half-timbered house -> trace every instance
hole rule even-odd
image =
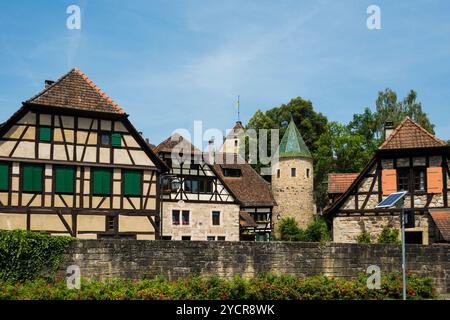
[[[368,232],[374,242],[384,227],[400,229],[400,208],[376,209],[377,204],[390,194],[399,191],[409,192],[404,201],[404,207],[409,218],[408,227],[406,231],[406,243],[415,243],[426,244],[443,241],[450,241],[450,219],[448,182],[449,178],[449,155],[450,147],[443,141],[435,137],[408,117],[394,130],[386,130],[386,140],[377,151],[375,155],[362,172],[356,175],[330,175],[328,188],[332,202],[325,214],[332,223],[333,238],[335,242],[356,242],[356,237],[363,232]]]
[[[146,142],[130,122],[127,114],[83,73],[78,69],[73,69],[55,82],[46,81],[44,90],[25,102],[0,128],[0,229],[22,229],[69,235],[80,238],[124,238],[153,239],[159,234],[159,205],[158,176],[168,168],[152,151]]]
[[[173,135],[156,147],[154,151],[170,168],[170,173],[164,176],[162,185],[163,211],[162,235],[165,239],[182,240],[218,240],[227,241],[250,240],[268,240],[271,232],[271,212],[274,204],[269,185],[245,162],[236,160],[237,155],[211,152],[205,153],[196,148],[188,141],[179,135]]]

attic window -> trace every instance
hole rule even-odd
[[[240,169],[224,168],[223,170],[225,178],[226,177],[241,177],[242,175],[242,174]]]

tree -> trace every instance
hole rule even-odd
[[[327,187],[326,183],[328,178],[328,174],[333,172],[342,173],[349,173],[360,172],[369,161],[373,155],[375,147],[373,145],[369,148],[366,146],[370,145],[365,136],[352,131],[348,126],[340,124],[336,122],[330,122],[325,133],[321,135],[316,144],[316,150],[314,154],[316,178],[316,184],[315,193],[316,203],[319,209],[325,208],[327,201]]]
[[[402,100],[398,101],[396,92],[388,88],[383,91],[379,91],[375,104],[376,110],[373,114],[367,107],[363,114],[358,114],[354,116],[353,121],[349,124],[353,130],[357,130],[361,134],[370,138],[378,140],[378,142],[384,141],[384,124],[389,121],[394,123],[395,126],[401,123],[406,117],[410,117],[411,119],[419,124],[432,134],[434,134],[434,126],[429,119],[427,114],[423,111],[421,102],[417,102],[417,94],[414,90],[410,90],[406,97]]]

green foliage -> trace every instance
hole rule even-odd
[[[401,299],[402,291],[402,282],[401,275],[397,273],[383,276],[381,282],[381,290],[371,290],[367,288],[367,276],[363,273],[356,279],[352,280],[321,276],[302,278],[294,276],[266,273],[250,279],[236,277],[230,280],[225,280],[214,276],[206,277],[191,276],[173,281],[160,277],[153,279],[136,281],[115,279],[103,282],[82,280],[80,290],[68,289],[64,279],[57,279],[49,282],[41,279],[18,284],[4,283],[0,282],[0,300],[16,300],[20,299],[31,300],[336,300],[379,299]],[[407,291],[409,299],[427,299],[435,297],[431,279],[408,274]]]
[[[399,230],[397,229],[386,227],[384,227],[382,231],[378,237],[377,241],[381,244],[396,244],[400,243],[399,238],[398,240]]]
[[[55,236],[20,230],[8,231],[4,230],[0,230],[0,281],[22,282],[21,281],[36,279],[40,277],[48,277],[54,275],[60,265],[64,251],[72,239],[69,237]]]
[[[281,236],[281,241],[289,241],[312,242],[324,242],[329,241],[330,238],[327,224],[323,219],[319,219],[309,224],[305,230],[300,229],[297,222],[294,218],[287,217],[281,220],[280,224],[279,229]]]
[[[356,237],[357,244],[358,243],[363,244],[369,244],[371,243],[371,239],[370,234],[366,231],[364,231]]]

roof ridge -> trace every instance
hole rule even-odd
[[[52,84],[46,87],[30,98],[25,101],[25,102],[29,103],[33,100],[37,98],[42,95],[48,91],[58,83],[68,76],[73,70],[74,72],[76,68],[73,68],[70,70],[52,83]]]
[[[85,74],[78,68],[76,67],[71,70],[79,74],[93,89],[99,93],[101,97],[108,101],[119,113],[125,113],[125,111],[111,98],[100,88]]]
[[[51,90],[59,85],[61,85],[61,88],[64,88],[64,84],[61,84],[64,80],[71,75],[75,74],[80,77],[88,86],[91,89],[97,94],[99,95],[99,100],[106,104],[112,110],[106,112],[116,112],[120,114],[126,114],[126,112],[111,98],[101,89],[85,74],[84,74],[79,68],[75,67],[69,70],[69,71],[42,90],[35,95],[25,101],[27,103],[33,103],[40,104],[34,100],[40,100],[40,98],[45,99],[45,94]]]
[[[405,125],[408,122],[412,124],[418,129],[436,142],[445,146],[446,144],[445,142],[439,139],[413,120],[408,116],[396,127],[396,128],[386,141],[378,148],[380,149],[384,149],[395,137]]]

